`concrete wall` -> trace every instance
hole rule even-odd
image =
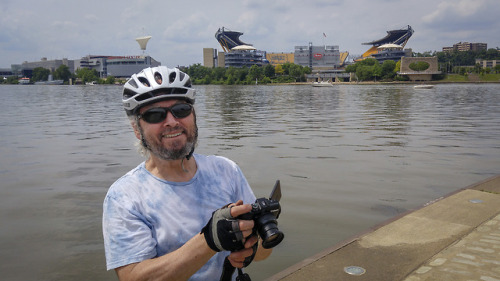
[[[437,57],[401,57],[401,68],[398,74],[403,75],[407,75],[411,81],[428,81],[432,79],[432,75],[442,73],[438,69],[438,62]],[[430,67],[423,71],[415,71],[410,68],[410,64],[415,63],[420,61],[427,62]]]

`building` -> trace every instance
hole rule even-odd
[[[203,66],[210,68],[219,67],[225,67],[225,57],[224,52],[220,52],[216,49],[212,48],[204,48],[203,51]]]
[[[118,78],[130,77],[132,74],[140,72],[143,69],[149,67],[155,67],[161,65],[161,63],[157,61],[150,56],[146,55],[147,56],[112,56],[106,57],[101,66],[91,67],[97,70],[102,78],[109,76],[120,77]]]
[[[404,49],[403,51],[403,47],[399,45],[395,44],[385,44],[377,48],[378,52],[372,54],[371,56],[376,59],[380,63],[382,63],[387,60],[391,60],[396,62],[401,60],[402,57],[411,57],[412,55],[412,49]]]
[[[230,52],[224,53],[224,62],[225,67],[250,67],[254,65],[261,66],[265,65],[270,63],[266,59],[266,52],[258,50],[250,46],[243,45],[233,48]]]
[[[499,65],[500,65],[500,60],[490,60],[476,59],[476,64],[478,64],[483,68],[488,68],[492,69]]]
[[[266,58],[269,62],[270,64],[274,66],[281,65],[287,63],[294,63],[294,53],[266,53]]]
[[[454,44],[453,47],[444,47],[442,48],[443,52],[463,51],[478,51],[487,50],[487,43],[474,43],[464,42],[461,42]]]
[[[74,74],[78,69],[85,68],[96,70],[100,78],[105,78],[109,76],[113,76],[119,78],[129,77],[133,74],[147,67],[152,67],[161,65],[162,64],[149,56],[113,56],[89,55],[77,60],[70,60],[65,58],[61,60],[47,60],[47,58],[43,58],[39,61],[31,62],[24,62],[20,65],[13,65],[11,72],[15,75],[26,77],[32,77],[33,70],[38,67],[48,69],[53,72],[62,65],[66,65],[71,73]]]
[[[405,28],[400,29],[387,31],[387,35],[380,39],[365,43],[362,43],[362,45],[371,45],[371,48],[366,51],[360,58],[356,59],[358,61],[372,56],[380,51],[379,47],[388,44],[393,44],[401,46],[403,49],[411,37],[413,35],[414,31],[410,25]]]
[[[243,34],[242,32],[234,31],[222,27],[215,33],[215,37],[225,52],[218,52],[210,48],[205,48],[203,54],[204,66],[209,67],[250,67],[254,65],[261,66],[265,65],[269,63],[266,57],[266,52],[258,50],[251,45],[243,42],[238,38]]]
[[[341,63],[340,58],[339,46],[314,46],[311,41],[308,46],[295,46],[294,59],[294,63],[302,66],[311,68],[314,72],[315,70],[334,69],[340,67]]]
[[[67,66],[70,72],[74,74],[74,61],[66,58],[61,59],[49,60],[44,57],[40,61],[30,62],[25,61],[18,67],[13,67],[13,72],[20,76],[25,77],[32,77],[33,70],[38,67],[44,68],[49,70],[53,72],[58,68],[63,65]]]

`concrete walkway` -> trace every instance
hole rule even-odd
[[[267,279],[269,281],[280,280],[293,281],[316,280],[343,280],[398,281],[444,280],[462,281],[471,280],[500,281],[500,175],[465,188],[447,196],[436,200],[415,211],[407,213],[373,229],[366,233],[328,249]]]

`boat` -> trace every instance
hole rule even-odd
[[[22,78],[21,78],[17,81],[19,81],[19,84],[26,85],[26,84],[30,84],[30,78],[24,77]]]
[[[434,87],[433,85],[423,84],[421,85],[415,85],[414,88],[417,89],[430,89]]]
[[[333,87],[332,83],[325,81],[321,81],[319,82],[313,82],[312,85],[314,87]]]

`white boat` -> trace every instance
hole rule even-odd
[[[312,85],[314,87],[331,87],[333,86],[332,83],[325,81],[322,81],[318,82],[313,82]]]
[[[434,87],[433,85],[423,84],[421,85],[415,85],[414,88],[417,89],[430,89]]]
[[[19,84],[22,84],[27,85],[25,84],[30,84],[30,78],[24,77],[22,78],[21,78],[17,81],[19,81]]]

